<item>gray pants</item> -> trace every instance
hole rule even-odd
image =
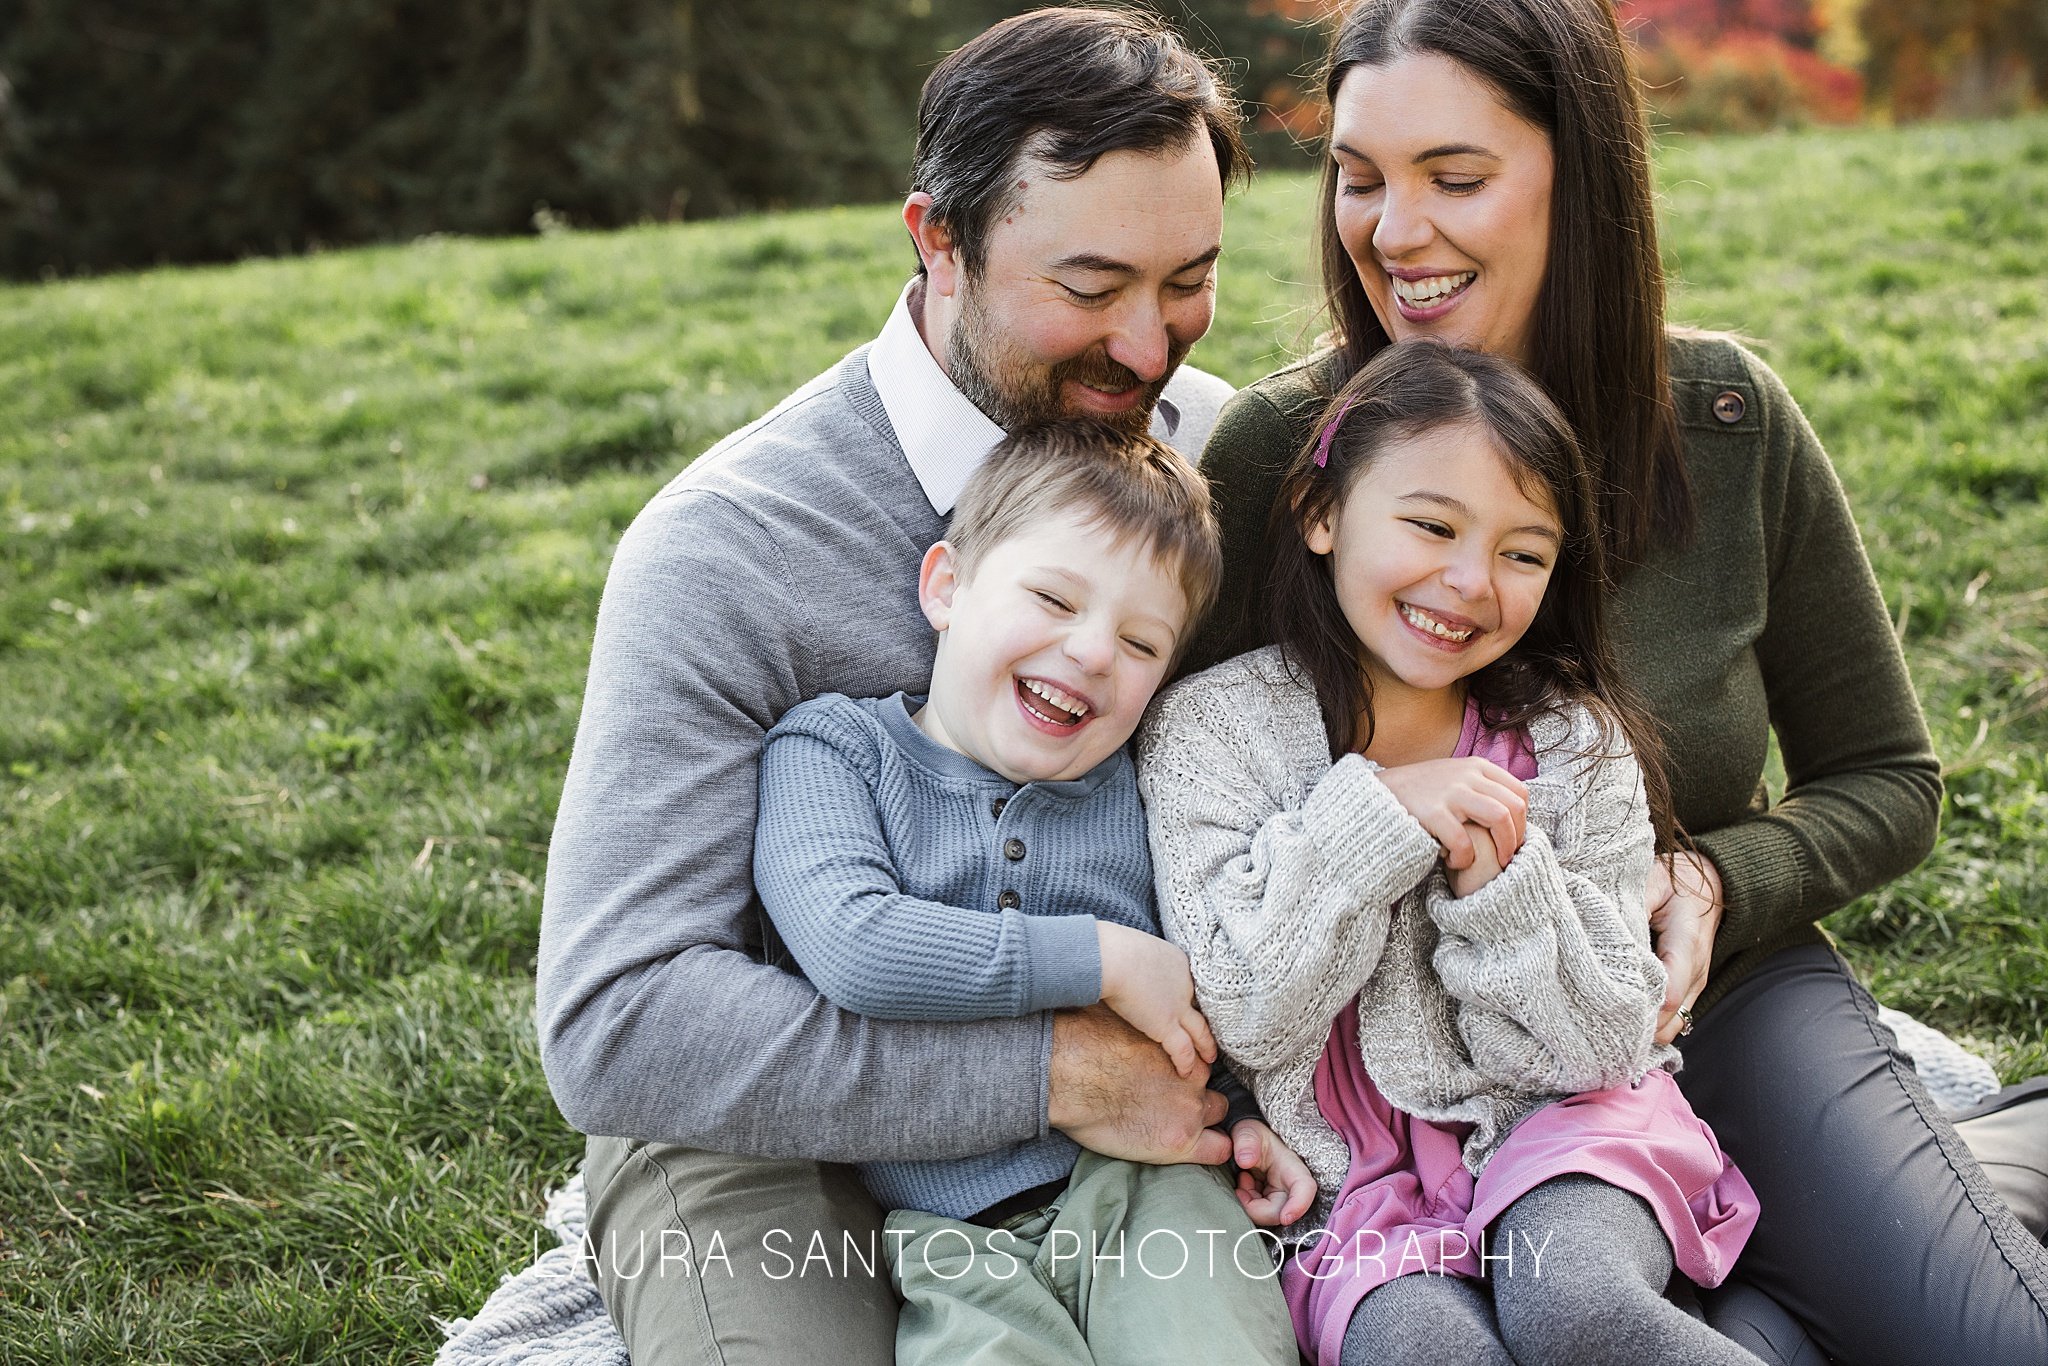
[[[2048,1252],[2005,1207],[1949,1121],[1942,1117],[1888,1029],[1878,1023],[1876,1003],[1831,948],[1813,946],[1781,951],[1743,979],[1682,1040],[1681,1088],[1759,1195],[1760,1221],[1722,1294],[1757,1289],[1801,1320],[1826,1354],[1855,1366],[1922,1366],[1930,1362],[2048,1362]]]

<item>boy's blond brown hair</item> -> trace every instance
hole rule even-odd
[[[1156,558],[1175,572],[1187,606],[1187,619],[1177,638],[1175,656],[1178,660],[1216,599],[1222,570],[1221,540],[1206,479],[1177,451],[1147,434],[1133,434],[1092,419],[1067,419],[1015,429],[997,445],[964,488],[956,504],[946,539],[954,547],[961,581],[970,579],[981,557],[997,545],[1052,514],[1077,511],[1121,545],[1133,537],[1143,538]]]

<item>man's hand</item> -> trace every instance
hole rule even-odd
[[[1317,1193],[1316,1181],[1302,1160],[1262,1121],[1244,1118],[1232,1128],[1233,1160],[1239,1169],[1236,1196],[1255,1226],[1276,1227],[1294,1223],[1307,1212]]]
[[[1704,855],[1688,852],[1661,855],[1653,862],[1645,899],[1656,955],[1667,969],[1667,988],[1655,1038],[1659,1045],[1667,1044],[1689,1029],[1689,1020],[1678,1013],[1682,1007],[1688,1010],[1706,986],[1714,942],[1724,913],[1723,890],[1717,867]]]
[[[1218,1052],[1210,1028],[1195,1004],[1193,983],[1186,953],[1164,939],[1121,924],[1098,919],[1102,1001],[1133,1026],[1160,1045],[1183,1078],[1205,1077]]]
[[[1216,1166],[1231,1156],[1230,1138],[1209,1126],[1220,1124],[1228,1109],[1226,1098],[1206,1087],[1205,1078],[1182,1078],[1159,1046],[1133,1028],[1108,1007],[1101,1005],[1055,1012],[1048,1122],[1083,1146],[1110,1157],[1155,1164],[1189,1162]]]

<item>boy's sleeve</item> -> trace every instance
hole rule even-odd
[[[874,800],[873,742],[854,725],[780,730],[771,735],[763,756],[753,870],[763,904],[805,976],[835,1005],[871,1018],[902,1020],[971,1020],[1095,1004],[1100,999],[1101,973],[1096,925],[1092,916],[1034,916],[1012,909],[959,907],[908,895],[902,889]]]

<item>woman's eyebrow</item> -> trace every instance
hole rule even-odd
[[[1497,160],[1499,156],[1489,149],[1476,144],[1465,143],[1440,144],[1427,149],[1415,156],[1412,161],[1416,164],[1439,158],[1460,155],[1475,155]]]

